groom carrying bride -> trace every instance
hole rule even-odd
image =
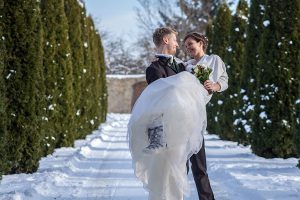
[[[174,57],[178,45],[176,37],[178,33],[169,27],[163,27],[155,30],[153,34],[153,41],[157,49],[156,60],[146,69],[146,79],[149,85],[141,95],[135,104],[128,126],[129,142],[135,174],[143,183],[145,188],[149,191],[149,200],[183,200],[183,196],[188,194],[189,190],[189,186],[186,173],[187,169],[185,164],[187,159],[191,158],[193,176],[196,184],[199,197],[202,200],[208,200],[215,199],[209,182],[206,170],[206,159],[203,135],[206,129],[206,110],[205,106],[212,96],[210,92],[221,91],[227,89],[227,76],[224,64],[218,56],[208,56],[203,53],[204,41],[189,35],[185,38],[185,44],[188,54],[194,59],[185,63]],[[201,61],[208,65],[212,70],[209,80],[205,81],[203,86],[195,76],[188,72],[197,64],[201,63]],[[202,49],[201,58],[196,52]]]

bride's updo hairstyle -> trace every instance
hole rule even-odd
[[[190,32],[192,33],[188,33],[184,38],[183,42],[185,42],[188,38],[192,38],[197,42],[201,41],[203,45],[203,50],[205,53],[208,45],[208,39],[205,35],[198,32]]]

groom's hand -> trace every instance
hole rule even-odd
[[[216,91],[219,91],[221,88],[219,84],[214,82],[210,80],[206,80],[204,83],[204,86],[206,90],[210,93],[212,93]]]

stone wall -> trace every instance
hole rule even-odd
[[[147,85],[145,78],[145,75],[107,75],[106,78],[107,78],[108,100],[108,112],[117,113],[130,113],[133,105],[136,100],[143,90]]]

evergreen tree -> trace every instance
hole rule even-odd
[[[83,97],[81,96],[82,92],[82,84],[81,86],[82,78],[82,74],[84,67],[84,49],[82,38],[83,40],[82,34],[83,36],[81,25],[82,27],[81,20],[81,15],[83,8],[78,4],[78,0],[65,0],[65,10],[68,21],[69,31],[69,36],[71,48],[72,63],[73,69],[73,77],[74,99],[74,103],[76,114],[74,124],[77,127],[74,127],[74,134],[76,134],[76,138],[80,137],[80,136],[88,133],[82,131],[82,130],[79,126],[83,123],[82,108],[81,102]]]
[[[208,54],[212,54],[212,50],[213,40],[212,41],[213,37],[213,30],[212,19],[207,25],[206,29],[206,33],[205,34],[208,39],[208,43],[207,52]]]
[[[298,1],[289,1],[289,7],[291,8],[289,13],[294,17],[289,20],[287,25],[289,28],[290,33],[289,38],[290,39],[289,43],[291,50],[291,55],[289,56],[291,69],[292,78],[291,81],[292,89],[291,87],[292,93],[292,103],[294,104],[293,109],[293,120],[292,127],[294,138],[294,147],[299,158],[300,156],[300,66],[299,62],[300,58],[300,34],[299,36],[300,30],[300,2]],[[300,169],[300,159],[298,166]]]
[[[3,15],[5,22],[5,32],[3,33],[5,40],[6,54],[4,74],[5,80],[7,104],[6,110],[7,116],[7,133],[4,139],[6,143],[4,147],[6,158],[7,169],[6,173],[31,172],[35,170],[38,166],[38,161],[41,155],[40,149],[41,137],[41,128],[40,124],[42,116],[39,115],[42,108],[40,102],[41,94],[39,90],[39,85],[44,83],[43,82],[40,72],[42,65],[42,48],[41,50],[42,34],[40,15],[39,2],[34,0],[24,1],[17,0],[15,1],[4,1],[4,7]]]
[[[213,33],[212,37],[213,43],[212,51],[215,55],[216,54],[222,58],[225,58],[226,52],[228,49],[229,45],[229,41],[231,22],[231,18],[232,18],[230,9],[226,3],[222,3],[224,4],[221,4],[218,10],[216,17],[213,22]]]
[[[98,58],[100,62],[100,82],[101,84],[99,90],[100,88],[101,94],[100,92],[101,110],[101,120],[103,123],[106,119],[107,111],[107,96],[106,77],[106,67],[105,62],[104,51],[100,36],[98,33],[97,41],[99,50],[98,54]]]
[[[89,35],[90,29],[88,19],[85,8],[83,8],[83,11],[81,16],[82,32],[83,33],[82,38],[84,49],[84,68],[82,72],[81,71],[82,81],[82,97],[83,97],[81,101],[82,111],[83,120],[81,126],[82,129],[84,134],[80,137],[84,137],[87,132],[91,131],[90,116],[91,105],[92,103],[90,97],[91,99],[91,93],[94,91],[91,91],[91,85],[92,83],[90,78],[91,76],[91,72],[90,68],[92,65],[92,56],[90,40],[90,33]]]
[[[58,70],[58,85],[60,93],[58,99],[59,111],[58,120],[60,123],[61,130],[60,133],[60,141],[57,146],[68,146],[73,145],[74,140],[75,136],[74,129],[75,125],[74,120],[76,114],[74,102],[75,96],[74,97],[73,80],[73,70],[71,49],[69,37],[69,30],[68,21],[65,14],[64,7],[64,2],[65,1],[61,0],[59,5],[56,9],[61,13],[57,16],[60,16],[60,25],[62,26],[57,26],[57,40],[58,44],[57,61],[59,67]]]
[[[85,8],[83,7],[81,18],[82,32],[82,38],[84,50],[84,68],[81,75],[82,75],[82,98],[81,102],[83,119],[84,120],[80,127],[84,130],[85,134],[80,137],[83,137],[92,130],[99,125],[99,123],[104,121],[106,117],[107,110],[106,79],[104,53],[100,37],[97,32],[94,25],[91,17],[87,17]]]
[[[57,73],[56,71],[58,67],[55,60],[55,56],[57,49],[56,40],[55,25],[56,27],[55,14],[56,10],[55,5],[48,1],[44,0],[41,3],[42,19],[44,31],[44,36],[43,51],[44,49],[43,65],[45,81],[45,85],[46,89],[45,91],[46,101],[46,112],[47,122],[45,125],[46,134],[43,139],[44,143],[44,154],[46,155],[53,152],[56,146],[56,140],[58,137],[58,132],[55,132],[59,129],[56,124],[55,114],[58,112],[56,108],[57,104],[57,97],[59,93],[57,86]]]
[[[89,122],[92,124],[90,128],[95,129],[99,124],[105,120],[107,111],[106,109],[107,105],[106,90],[106,79],[104,54],[102,45],[99,33],[95,28],[92,18],[89,16],[87,19],[87,24],[89,35],[89,39],[91,58],[90,75],[91,83],[90,88],[92,97],[91,98],[95,100],[89,104],[91,104],[89,114],[90,114],[89,118]]]
[[[259,72],[260,72],[258,59],[259,61],[259,55],[258,48],[262,33],[263,27],[262,21],[264,16],[265,9],[265,0],[252,0],[250,10],[249,23],[247,29],[247,38],[245,46],[245,56],[244,60],[243,69],[241,72],[241,89],[244,93],[244,98],[240,100],[239,109],[238,114],[239,112],[240,119],[238,124],[240,129],[238,131],[240,135],[246,136],[247,140],[245,143],[248,143],[250,134],[253,132],[253,127],[255,123],[256,119],[254,116],[254,109],[257,108],[257,87],[259,84]]]
[[[89,102],[90,107],[89,110],[89,117],[90,129],[92,130],[96,128],[97,128],[100,123],[101,114],[100,103],[100,96],[101,88],[99,88],[100,84],[100,61],[98,56],[99,50],[98,46],[96,30],[91,16],[90,15],[87,19],[87,26],[89,34],[89,40],[91,56],[91,64],[89,68],[88,68],[90,76],[89,75],[90,83],[89,91],[90,99],[93,100]]]
[[[246,99],[247,97],[241,89],[241,72],[243,68],[245,53],[246,31],[248,20],[248,6],[246,0],[240,0],[237,6],[236,11],[232,19],[229,47],[225,59],[228,65],[227,68],[228,68],[227,72],[229,77],[229,83],[230,87],[223,94],[228,97],[225,100],[222,109],[222,114],[225,116],[219,120],[221,120],[222,132],[223,136],[227,139],[238,141],[240,143],[245,143],[247,140],[247,135],[241,133],[241,128],[243,127],[242,112],[238,107],[239,106],[239,102],[243,103],[242,99]],[[235,127],[233,125],[241,125]],[[233,129],[236,128],[236,130]]]
[[[293,132],[294,138],[293,138],[295,150],[298,157],[300,158],[300,98],[299,98],[298,98],[295,103],[294,114],[293,128]],[[299,158],[298,166],[300,169],[300,160]],[[300,78],[298,76],[298,82]],[[299,95],[297,96],[299,97]]]
[[[259,97],[258,102],[259,108],[256,108],[255,113],[257,119],[257,123],[251,136],[251,146],[253,151],[260,156],[269,157],[285,157],[293,156],[295,152],[293,148],[293,132],[292,128],[293,122],[293,111],[295,96],[294,83],[293,78],[294,69],[299,69],[299,45],[295,47],[294,41],[299,44],[299,21],[299,1],[276,1],[266,0],[266,11],[263,23],[264,27],[261,43],[259,49],[260,60]]]
[[[72,57],[68,32],[68,22],[65,13],[63,0],[56,0],[52,1],[48,0],[42,0],[41,4],[43,17],[43,23],[45,31],[44,54],[45,52],[44,61],[44,70],[46,87],[47,105],[47,115],[48,119],[47,130],[47,136],[45,137],[45,141],[48,148],[47,152],[52,152],[54,148],[66,145],[67,146],[72,144],[74,140],[74,133],[73,129],[74,125],[75,110],[73,98],[74,98],[73,83]]]
[[[229,46],[229,40],[231,21],[231,13],[228,5],[225,3],[219,7],[216,17],[213,21],[213,32],[211,37],[212,39],[212,53],[219,55],[226,65],[225,54]],[[208,123],[208,132],[220,134],[222,138],[222,131],[223,127],[220,126],[220,121],[223,117],[221,110],[224,99],[225,101],[225,96],[221,93],[215,93],[213,97],[209,103],[207,107]]]
[[[4,70],[4,61],[6,53],[4,44],[5,42],[5,37],[3,31],[4,24],[3,21],[3,15],[0,19],[0,178],[2,174],[2,172],[6,171],[5,169],[6,155],[4,146],[5,142],[4,139],[6,135],[6,117],[6,104],[5,93]],[[4,4],[3,0],[0,0],[0,13],[3,13]]]

